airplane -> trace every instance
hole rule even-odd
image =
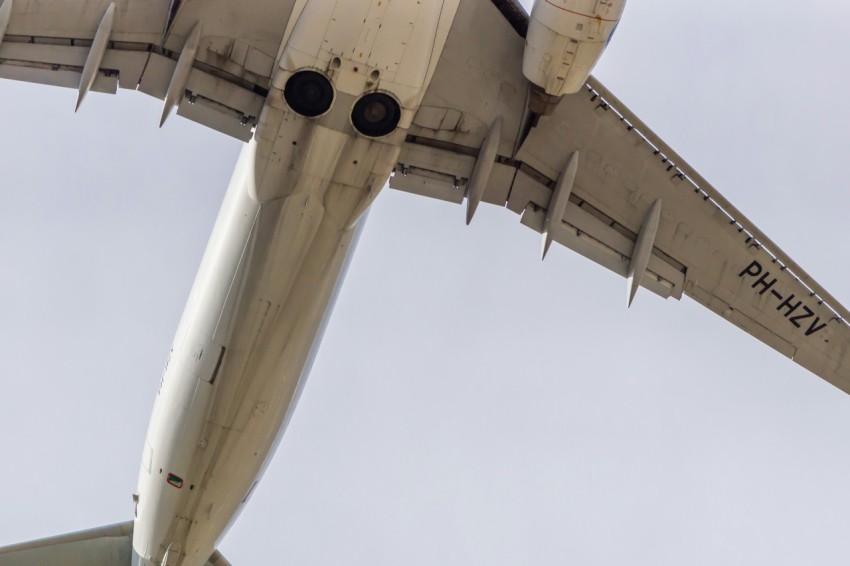
[[[730,334],[732,338],[734,338],[736,342],[744,342],[747,348],[754,348],[759,345],[756,343],[755,347],[752,340],[745,340],[740,337],[740,333],[730,332],[727,327],[724,331],[726,334]],[[681,305],[675,305],[675,308],[673,305],[667,306],[669,305],[659,305],[657,301],[656,301],[649,304],[653,309],[653,313],[661,309],[669,309],[676,308],[674,309],[689,308],[684,306],[688,303],[683,302]],[[577,286],[581,286],[581,283],[577,283],[574,281],[575,277],[574,275],[568,275],[567,277],[561,278],[558,282],[558,288],[562,288],[566,285],[571,285],[575,284]],[[570,341],[562,336],[560,340],[556,341],[556,344],[561,344],[562,351],[565,351],[565,355],[569,353],[570,348],[569,348],[563,344]],[[764,357],[765,359],[760,367],[761,370],[767,372],[766,366],[764,364],[772,363],[773,357],[766,354]],[[638,301],[634,308],[639,308],[644,304],[640,302],[647,298],[642,295],[638,295]],[[616,280],[617,285],[618,289],[621,282],[618,278],[611,278],[609,273],[604,273],[608,280]],[[799,371],[795,373],[795,379],[801,380],[805,381],[805,378],[800,378],[800,373]],[[558,376],[557,374],[550,376],[550,379],[556,379],[563,378],[563,376]],[[478,218],[476,218],[476,222],[473,224],[473,228],[469,229],[471,230],[475,228],[478,222]],[[604,297],[612,302],[619,302],[612,299],[614,298],[609,297]],[[416,201],[416,206],[425,205],[419,202],[421,201]],[[796,253],[794,257],[802,257],[802,254]],[[594,289],[593,295],[597,294],[597,290],[593,287],[589,287]],[[654,301],[654,297],[650,296],[646,301],[652,300]],[[833,197],[832,193],[828,193],[827,196]],[[445,216],[445,209],[440,212]],[[535,250],[527,250],[531,252],[535,252],[538,250],[534,249]],[[689,312],[688,315],[694,315],[694,312]],[[767,352],[763,348],[758,351]],[[484,246],[478,246],[479,251]],[[740,379],[735,383],[741,384]],[[391,198],[390,195],[383,195],[389,198]],[[800,221],[800,225],[805,224],[804,222]],[[634,316],[633,313],[630,313],[629,316]],[[618,42],[622,40],[621,38],[618,38]],[[365,248],[361,246],[361,251]],[[577,261],[575,264],[576,265],[580,264]],[[811,194],[811,192],[807,192],[807,194]],[[521,232],[517,231],[517,235]],[[577,352],[581,352],[580,348]],[[744,209],[749,211],[749,208]],[[641,325],[636,328],[641,328]],[[781,358],[777,361],[782,361]],[[786,365],[791,366],[791,363]],[[499,211],[503,214],[505,212]],[[190,272],[194,270],[194,266],[193,268]],[[622,325],[626,323],[621,322]],[[168,126],[171,126],[170,122]],[[813,187],[811,190],[815,190]],[[536,256],[534,260],[537,260]],[[818,270],[816,273],[820,273]],[[620,307],[622,304],[620,301]],[[707,317],[706,320],[710,320]],[[252,502],[256,504],[256,501]],[[684,317],[682,320],[685,321]],[[664,137],[669,137],[668,135]],[[692,309],[695,311],[697,309]],[[826,198],[823,200],[826,201]],[[514,220],[513,218],[510,220]],[[606,331],[608,330],[606,327]],[[188,276],[191,277],[191,275]],[[577,258],[580,259],[582,258]],[[689,320],[691,319],[686,319]],[[764,390],[759,390],[762,391]],[[268,481],[268,476],[267,479]]]

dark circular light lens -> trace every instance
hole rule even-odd
[[[299,71],[292,75],[287,82],[284,89],[284,97],[288,105],[297,113],[307,117],[316,117],[328,112],[334,100],[334,90],[329,80],[323,74],[313,71]]]
[[[396,128],[400,120],[401,112],[399,104],[389,95],[382,93],[370,93],[360,98],[356,103],[352,111],[352,122],[357,131],[368,137],[381,137],[392,133]]]

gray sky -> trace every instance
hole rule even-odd
[[[388,191],[376,203],[299,409],[271,467],[221,549],[234,564],[493,565],[521,564],[659,565],[845,564],[850,550],[850,443],[850,399],[693,302],[663,301],[642,290],[629,312],[623,307],[625,280],[560,247],[541,264],[538,237],[509,212],[488,206],[466,228],[461,207]],[[0,297],[0,458],[0,545],[128,520],[148,418],[168,348],[238,151],[238,143],[174,116],[158,131],[159,101],[124,91],[115,97],[92,94],[75,116],[73,91],[5,82],[0,89],[4,119],[0,150],[4,200],[0,212]],[[811,15],[766,1],[665,2],[633,1],[595,75],[834,295],[848,305],[846,150],[850,117],[846,106],[849,3],[827,0]]]

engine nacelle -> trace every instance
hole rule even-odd
[[[580,91],[611,38],[622,14],[626,0],[535,0],[530,19],[524,54],[523,72],[526,77],[551,97],[558,97]]]

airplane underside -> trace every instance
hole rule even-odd
[[[245,142],[173,342],[157,396],[143,450],[133,522],[0,549],[0,566],[45,563],[153,566],[227,566],[215,547],[251,496],[293,413],[371,204],[390,179],[394,188],[467,206],[468,224],[482,201],[497,204],[522,215],[522,223],[541,233],[543,258],[556,241],[626,278],[628,305],[641,285],[666,299],[689,296],[838,387],[850,392],[849,314],[589,74],[618,25],[625,1],[538,0],[528,16],[514,0],[304,0],[246,3],[242,11],[190,2],[80,0],[73,9],[58,0],[0,0],[0,77],[78,88],[77,108],[89,92],[133,88],[164,100],[160,126],[175,112]]]
[[[252,197],[253,143],[244,149],[188,305],[184,324],[180,325],[151,420],[139,485],[135,547],[153,561],[160,561],[163,550],[176,555],[187,554],[183,564],[203,563],[224,530],[247,499],[280,434],[285,429],[318,346],[318,339],[358,231],[343,224],[357,201],[355,192],[333,183],[310,180],[310,188],[261,205]],[[322,163],[322,167],[334,172],[334,164]],[[172,421],[166,415],[179,415]]]
[[[348,97],[340,87],[347,71],[357,65],[341,56],[305,60],[305,52],[337,14],[328,3],[308,3],[295,26],[283,57],[294,62],[274,81],[283,85],[281,97],[270,96],[262,113],[256,135],[243,149],[178,330],[151,421],[140,476],[133,546],[143,564],[202,565],[249,497],[291,415],[319,344],[321,334],[369,205],[386,183],[396,163],[404,133],[404,122],[411,120],[411,101],[419,97],[430,57],[421,57],[417,89],[406,88],[411,99],[405,102],[383,91]],[[322,39],[340,42],[331,53],[351,53],[366,32],[361,22]],[[433,38],[442,15],[439,4],[415,13],[423,36]],[[381,26],[399,26],[407,11],[382,16]],[[325,69],[337,85],[315,69]]]

